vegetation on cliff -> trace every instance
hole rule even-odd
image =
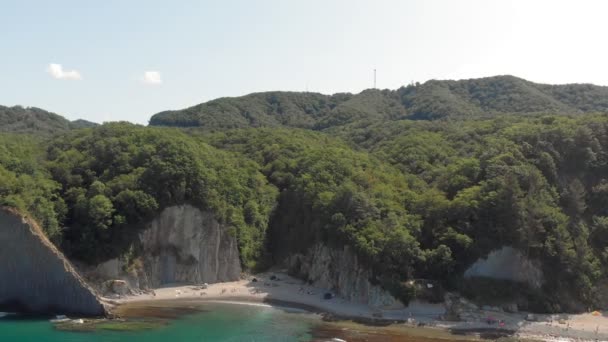
[[[508,245],[518,248],[531,258],[542,260],[546,277],[544,302],[547,310],[560,310],[552,304],[574,300],[593,303],[595,285],[607,275],[603,271],[608,264],[608,231],[605,227],[606,215],[605,171],[608,152],[607,117],[598,115],[574,118],[562,116],[518,117],[444,123],[409,121],[379,124],[364,128],[350,127],[334,132],[356,147],[367,150],[356,152],[339,140],[320,133],[281,129],[249,129],[206,135],[206,141],[219,148],[238,152],[256,161],[270,181],[281,190],[277,211],[271,220],[271,251],[280,257],[303,248],[320,239],[327,242],[352,245],[377,273],[379,282],[400,283],[413,278],[439,279],[448,287],[455,286],[466,267],[492,250]]]
[[[485,255],[491,250],[507,245],[514,246],[532,258],[542,260],[546,278],[544,291],[547,303],[568,303],[573,295],[587,304],[593,302],[597,284],[608,275],[604,271],[608,263],[608,231],[605,227],[606,175],[608,148],[608,118],[604,115],[589,115],[577,117],[557,116],[515,117],[440,123],[434,122],[406,121],[363,128],[349,128],[335,133],[365,149],[373,155],[424,181],[429,186],[429,190],[420,193],[416,204],[411,211],[422,219],[421,235],[418,240],[423,248],[437,248],[442,244],[449,248],[453,274],[460,274],[473,260]],[[436,273],[433,278],[442,276]]]
[[[353,246],[359,256],[372,266],[378,277],[378,281],[399,286],[402,281],[412,278],[423,263],[439,272],[448,271],[442,258],[445,251],[442,246],[437,249],[421,250],[415,236],[419,233],[421,221],[408,212],[415,202],[415,188],[421,184],[414,178],[408,177],[389,165],[383,163],[366,153],[354,151],[341,141],[321,134],[307,131],[280,129],[249,129],[219,133],[204,138],[214,146],[236,152],[254,160],[268,179],[280,192],[276,209],[270,219],[269,248],[278,263],[290,254],[305,251],[317,241],[340,245],[347,244]]]
[[[360,94],[260,93],[239,98],[219,99],[185,110],[159,114],[150,119],[153,125],[188,126],[187,130],[116,123],[62,133],[46,140],[24,136],[2,135],[0,141],[0,201],[27,210],[40,220],[49,235],[73,257],[89,261],[101,260],[127,251],[141,226],[168,205],[188,203],[215,213],[219,219],[235,228],[243,265],[250,269],[281,261],[289,254],[302,251],[318,241],[333,245],[349,244],[374,273],[373,280],[406,301],[414,294],[407,281],[418,278],[433,279],[450,288],[458,288],[465,269],[492,250],[509,245],[542,262],[546,279],[542,291],[522,291],[535,298],[536,308],[553,311],[576,308],[597,302],[596,285],[608,277],[608,118],[603,112],[608,108],[607,88],[588,85],[553,86],[536,84],[510,76],[460,81],[431,81],[391,91],[367,90]]]
[[[190,203],[202,209],[214,212],[218,219],[234,227],[241,249],[241,256],[244,263],[252,267],[262,251],[267,218],[277,194],[251,161],[236,159],[231,155],[195,141],[177,130],[154,129],[123,123],[102,125],[98,128],[71,132],[54,139],[48,146],[46,165],[53,179],[61,185],[59,193],[67,205],[64,223],[68,228],[63,234],[63,246],[70,255],[83,260],[98,261],[125,251],[133,240],[138,228],[153,218],[160,210],[175,204]]]
[[[65,214],[66,208],[64,201],[58,194],[59,184],[51,179],[49,174],[42,162],[44,158],[44,152],[41,140],[36,137],[6,133],[0,135],[0,206],[8,206],[17,208],[32,215],[44,228],[46,234],[54,241],[60,236],[61,232],[60,228]]]

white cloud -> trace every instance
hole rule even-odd
[[[162,84],[162,80],[161,77],[160,72],[156,71],[146,71],[144,74],[142,81],[146,84],[151,85],[158,85]]]
[[[82,78],[80,73],[76,70],[63,70],[63,68],[61,64],[56,64],[52,63],[47,67],[47,71],[52,77],[56,79],[75,80],[81,80]]]

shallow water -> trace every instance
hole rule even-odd
[[[241,305],[221,303],[171,304],[156,304],[134,306],[122,311],[129,320],[137,322],[142,319],[152,320],[156,323],[152,329],[137,331],[119,331],[97,330],[90,332],[59,331],[47,319],[26,319],[4,318],[0,319],[0,341],[37,342],[41,341],[54,342],[108,342],[129,341],[135,342],[144,341],[148,342],[233,341],[325,341],[337,337],[350,341],[403,341],[430,342],[438,339],[421,336],[413,336],[393,329],[371,328],[355,325],[344,325],[322,322],[320,316],[296,310],[259,305]]]

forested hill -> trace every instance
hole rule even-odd
[[[150,120],[151,126],[201,127],[212,131],[233,128],[285,126],[318,130],[339,126],[358,121],[374,122],[407,119],[424,120],[490,117],[502,114],[576,114],[608,111],[608,87],[585,84],[551,85],[533,83],[513,76],[496,76],[487,78],[453,81],[432,80],[421,84],[410,85],[396,90],[383,90],[369,89],[357,94],[344,93],[331,95],[303,92],[274,92],[256,93],[234,98],[221,98],[181,110],[167,111],[156,114]]]
[[[6,121],[16,131],[31,131],[37,134],[0,133],[0,205],[16,207],[34,217],[52,240],[72,259],[94,264],[118,257],[137,265],[137,236],[144,225],[168,207],[187,203],[214,214],[236,237],[243,270],[255,272],[281,263],[295,253],[302,253],[316,245],[349,246],[363,266],[373,270],[372,280],[406,303],[419,295],[410,280],[430,279],[448,290],[517,302],[521,309],[556,312],[608,306],[608,116],[606,88],[589,85],[541,85],[507,76],[465,81],[433,81],[392,91],[368,90],[356,95],[276,92],[215,100],[186,110],[157,115],[150,123],[195,126],[186,130],[164,127],[146,127],[125,123],[109,123],[91,128],[68,130],[74,123],[38,109],[4,109],[4,113],[16,112],[29,120]],[[462,276],[475,261],[505,246],[513,247],[539,264],[545,279],[541,289],[517,282],[475,282]],[[48,123],[46,132],[35,124]],[[55,130],[63,134],[40,135]]]
[[[217,130],[235,128],[260,127],[275,127],[279,126],[314,129],[320,129],[350,122],[359,119],[395,119],[404,118],[406,113],[402,105],[397,93],[388,91],[367,90],[357,95],[347,94],[336,94],[330,96],[316,93],[276,92],[256,93],[241,97],[233,98],[221,98],[189,108],[183,110],[162,112],[153,116],[149,123],[154,126],[204,127],[210,130]]]
[[[0,105],[0,132],[23,133],[49,134],[79,128],[92,127],[98,124],[83,120],[76,120],[71,122],[62,116],[39,108],[18,106],[8,107]]]

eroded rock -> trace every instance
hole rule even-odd
[[[78,265],[84,275],[92,284],[96,284],[100,292],[110,295],[116,294],[111,287],[112,281],[119,280],[126,282],[128,293],[137,293],[168,284],[181,283],[200,284],[239,280],[241,272],[240,261],[236,238],[229,227],[218,222],[212,213],[204,212],[190,205],[181,205],[166,208],[139,234],[138,254],[135,259],[128,262],[120,258],[111,259],[94,266]]]
[[[111,283],[111,288],[113,293],[123,296],[129,294],[130,290],[129,291],[129,286],[126,281],[120,280],[113,280]]]
[[[218,222],[213,214],[209,212],[204,212],[190,205],[166,207],[158,217],[150,223],[149,228],[143,231],[140,236],[142,251],[143,267],[151,287],[157,287],[164,284],[179,283],[212,283],[238,280],[241,273],[240,259],[236,237],[231,228]]]
[[[315,244],[305,255],[297,254],[289,257],[286,263],[291,273],[298,277],[309,281],[316,286],[329,289],[352,301],[367,304],[374,307],[391,308],[402,308],[403,304],[379,286],[370,284],[371,271],[362,265],[348,246],[338,249],[330,248],[321,244]]]
[[[506,246],[498,250],[493,251],[484,259],[480,259],[467,269],[464,274],[464,278],[481,277],[485,277],[495,279],[501,279],[525,283],[534,288],[540,288],[543,283],[543,274],[539,262],[527,258],[519,251],[511,247]]]

